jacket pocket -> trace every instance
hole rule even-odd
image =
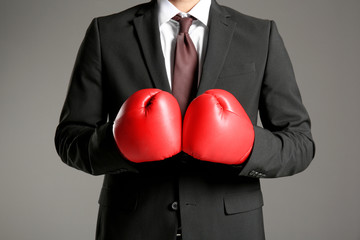
[[[219,77],[221,79],[223,78],[234,77],[250,73],[255,72],[255,63],[253,62],[249,62],[251,63],[247,63],[239,65],[228,66],[224,67],[224,68],[220,74]]]
[[[249,211],[254,210],[263,206],[263,197],[261,191],[262,190],[255,190],[250,192],[239,194],[240,193],[226,194],[223,198],[225,214],[228,215],[245,212]]]
[[[136,190],[134,190],[126,189],[126,191],[122,191],[118,189],[115,189],[103,187],[101,191],[98,203],[103,206],[112,207],[123,210],[127,211],[131,211],[135,210],[138,204],[138,194]]]

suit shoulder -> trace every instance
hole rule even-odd
[[[271,25],[271,22],[273,22],[273,20],[265,19],[248,15],[226,6],[222,6],[223,10],[229,14],[231,19],[239,24],[244,27],[244,26],[248,26],[249,28],[261,30],[268,30]]]
[[[245,20],[251,22],[253,22],[259,24],[267,24],[272,20],[257,17],[248,15],[238,11],[232,8],[225,6],[221,6],[226,12],[230,14],[232,18],[237,19]]]
[[[146,9],[151,7],[151,3],[149,2],[147,3],[143,3],[124,10],[114,13],[107,15],[99,16],[95,18],[99,19],[97,20],[103,24],[116,23],[126,23],[134,18],[140,10]]]

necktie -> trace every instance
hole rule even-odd
[[[197,87],[198,67],[198,58],[196,50],[194,45],[188,33],[188,31],[192,23],[193,19],[192,17],[187,17],[181,18],[180,14],[172,18],[179,22],[180,27],[176,42],[175,53],[175,58],[173,72],[173,83],[172,92],[174,96],[178,101],[181,109],[182,116],[184,116],[187,107],[190,101],[195,95]]]

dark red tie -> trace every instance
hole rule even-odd
[[[187,107],[190,101],[194,96],[196,92],[197,87],[198,69],[198,58],[196,50],[194,45],[188,33],[188,31],[192,23],[193,19],[192,17],[186,17],[182,18],[179,14],[172,18],[179,22],[180,26],[179,33],[177,37],[175,52],[175,58],[173,72],[173,77],[172,92],[175,97],[178,101],[181,109],[182,116],[184,116]]]

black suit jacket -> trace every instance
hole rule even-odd
[[[232,93],[242,105],[252,121],[255,131],[255,141],[252,153],[245,164],[232,166],[199,161],[183,153],[159,162],[135,164],[125,159],[117,148],[112,135],[113,122],[123,102],[136,91],[146,88],[158,88],[170,92],[160,43],[155,0],[112,15],[94,18],[87,31],[78,53],[55,138],[56,150],[66,164],[93,175],[105,174],[99,201],[100,205],[97,230],[97,239],[165,240],[174,239],[177,227],[181,221],[184,240],[205,240],[264,239],[262,212],[263,201],[259,181],[260,177],[272,178],[292,175],[304,170],[313,158],[315,150],[310,128],[310,119],[302,102],[288,55],[274,22],[250,17],[212,1],[209,19],[209,35],[201,79],[197,95],[214,88],[224,89]],[[263,128],[256,125],[259,111]]]

